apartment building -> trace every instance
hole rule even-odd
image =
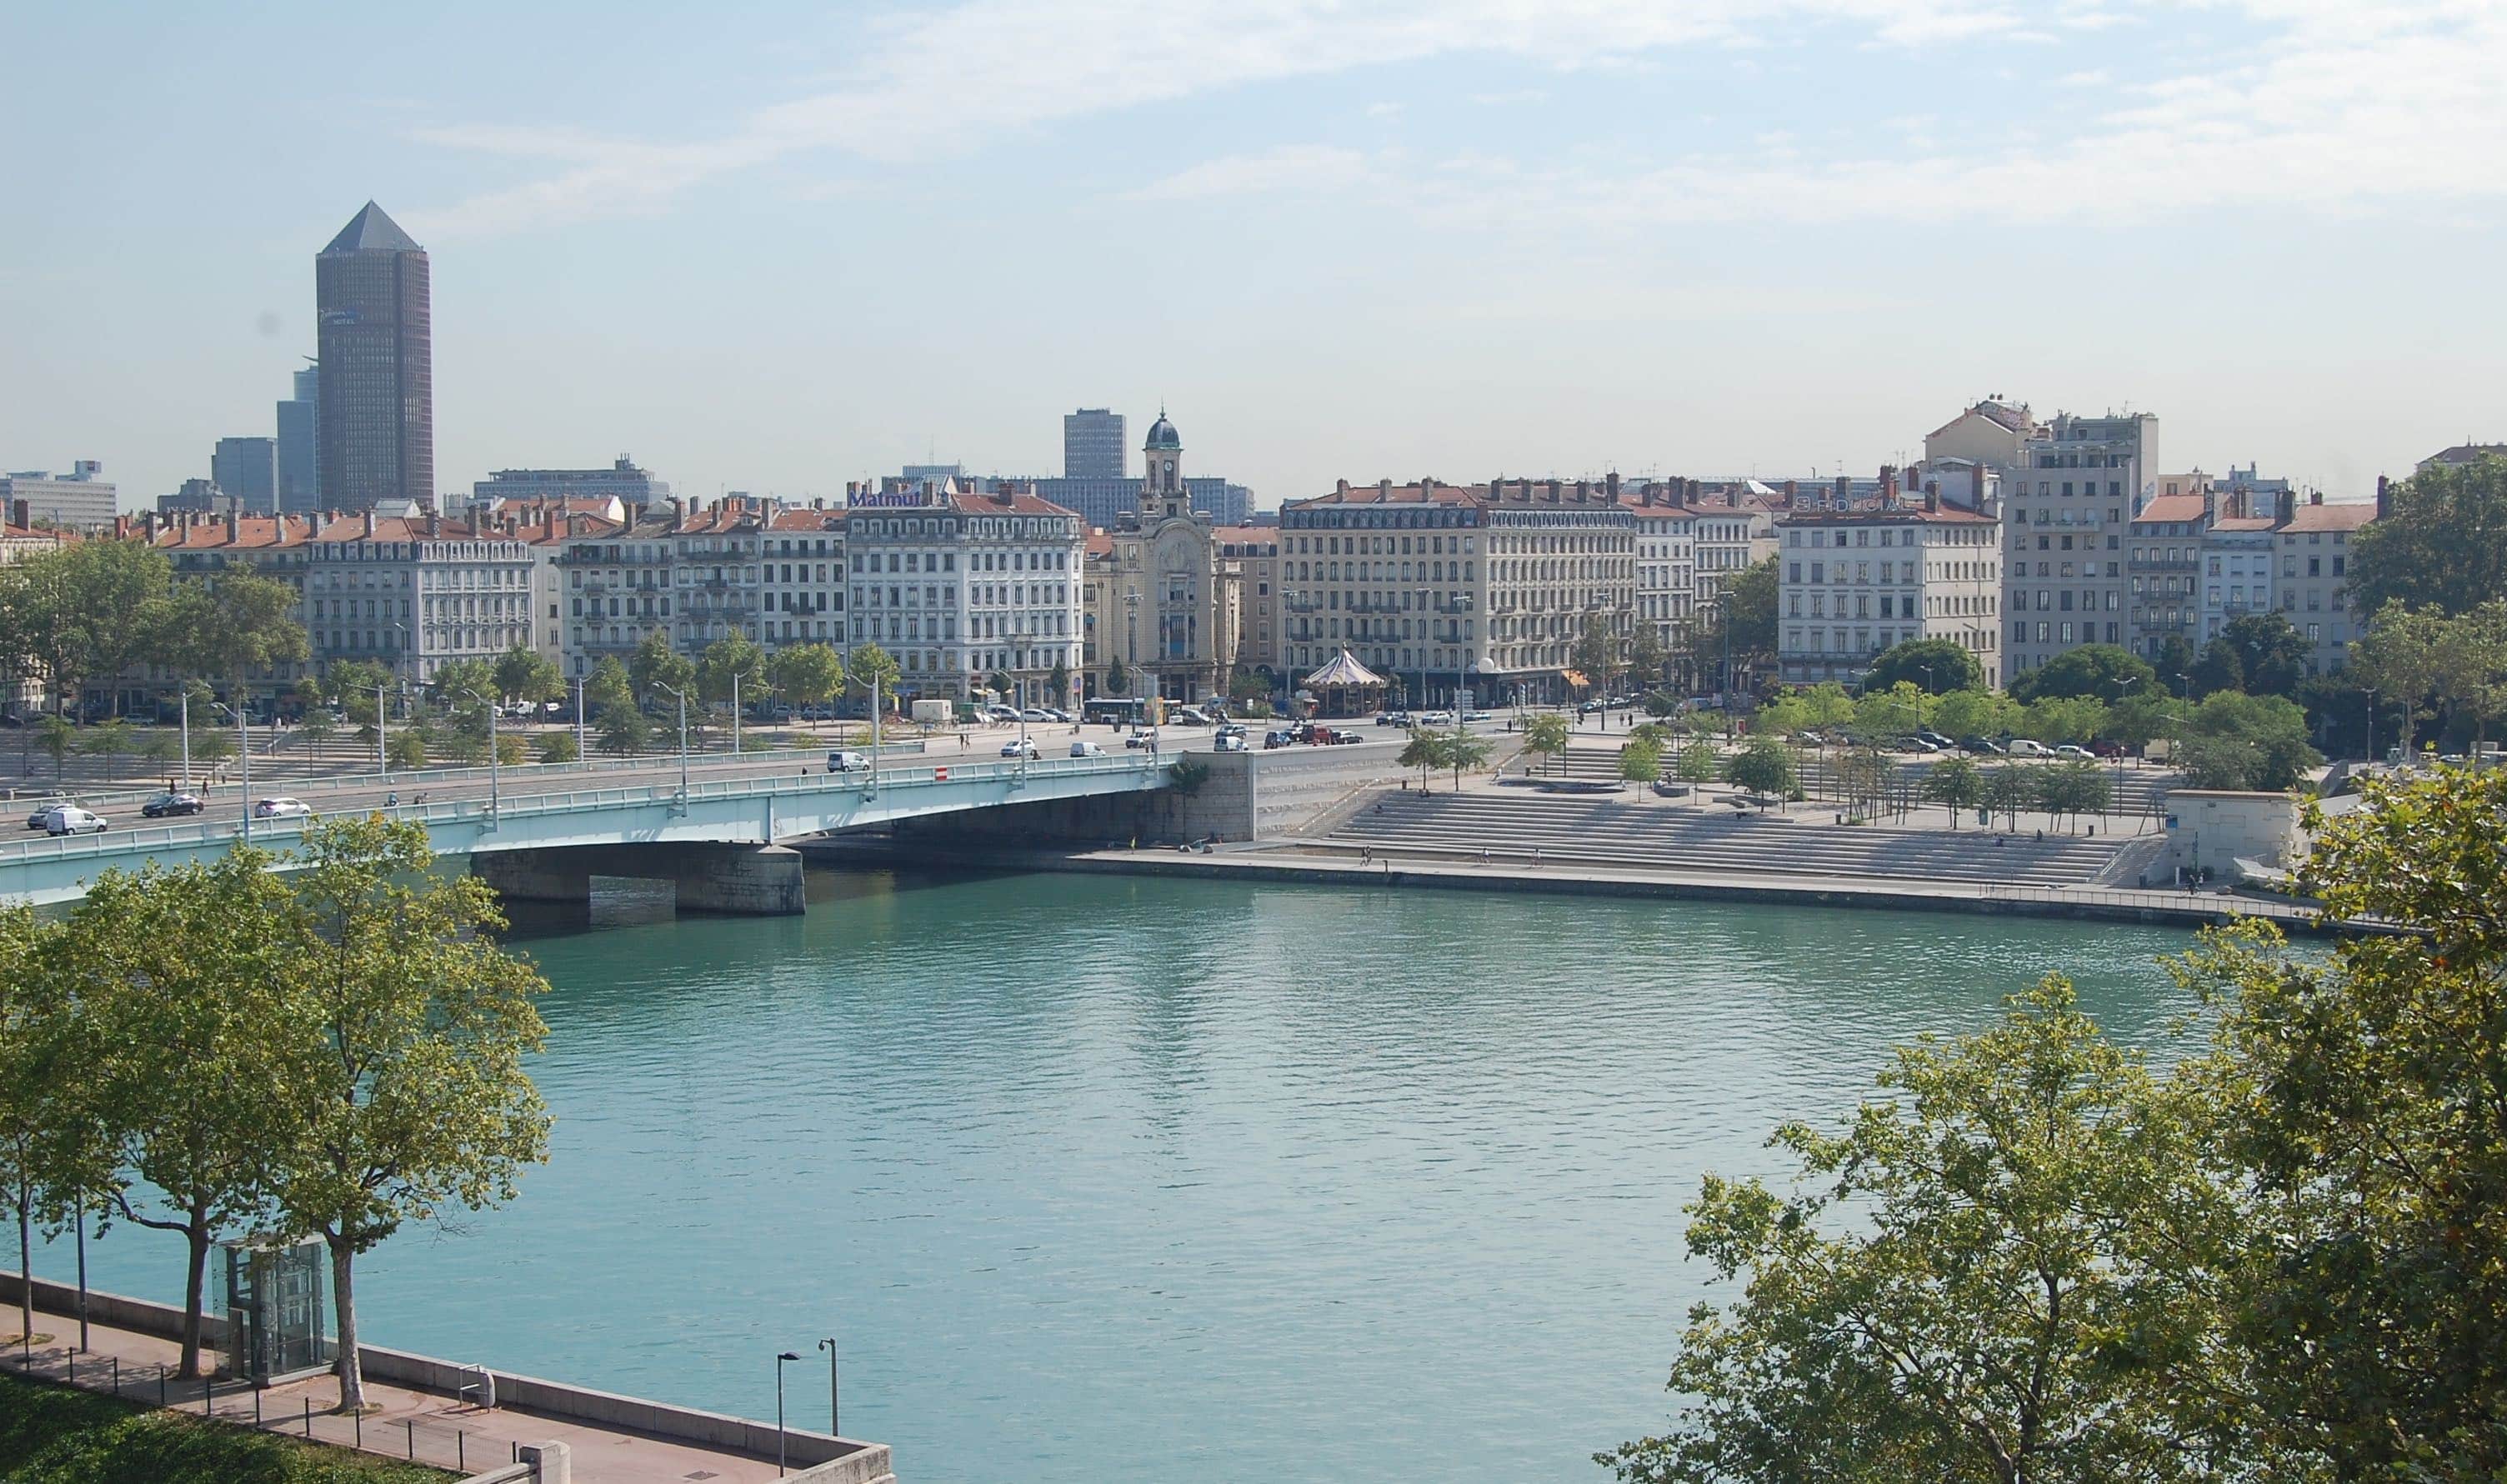
[[[2156,455],[2157,417],[2146,414],[2088,417],[2065,413],[2021,444],[2017,463],[2003,479],[2007,633],[2006,673],[2015,676],[2083,643],[2126,643],[2128,623],[2126,537]]]
[[[876,641],[898,660],[903,696],[965,698],[996,675],[1006,676],[1014,697],[1029,704],[1068,705],[1082,662],[1081,580],[1086,534],[1076,515],[1013,485],[977,492],[954,481],[890,481],[876,489],[849,486],[845,526],[848,616],[854,642]],[[1051,684],[1057,667],[1065,673],[1065,690]]]
[[[2162,491],[2174,484],[2179,488],[2147,500],[2129,524],[2126,570],[2130,634],[2128,647],[2146,659],[2158,659],[2168,637],[2180,637],[2197,648],[2201,642],[2201,584],[2204,537],[2210,518],[2209,503],[2201,492],[2183,488],[2189,482],[2181,478],[2160,481]]]
[[[2000,525],[1992,511],[1960,510],[1929,492],[1918,500],[1892,495],[1862,509],[1798,508],[1776,521],[1780,540],[1778,661],[1781,678],[1790,685],[1858,681],[1874,657],[1899,643],[1931,638],[1950,639],[1975,657],[1989,687],[2003,683],[2000,607],[2002,586]]]
[[[1232,574],[1239,613],[1236,663],[1240,668],[1264,671],[1277,678],[1287,672],[1282,644],[1282,604],[1280,591],[1280,532],[1275,525],[1216,526],[1212,534],[1222,574]]]
[[[1306,673],[1345,647],[1372,670],[1416,678],[1412,699],[1431,705],[1446,703],[1467,683],[1479,701],[1561,698],[1574,683],[1573,649],[1588,613],[1604,613],[1623,653],[1635,622],[1637,519],[1614,476],[1605,483],[1515,480],[1463,488],[1426,479],[1409,485],[1337,486],[1332,493],[1285,506],[1281,515],[1281,575],[1288,669]]]
[[[2149,500],[2132,523],[2128,561],[2133,649],[2154,660],[2169,635],[2181,636],[2198,651],[2238,616],[2276,610],[2308,642],[2308,673],[2331,674],[2345,667],[2348,644],[2364,631],[2368,616],[2358,613],[2347,592],[2352,541],[2380,513],[2379,505],[2366,501],[2327,502],[2321,492],[2241,487],[2223,492],[2178,477],[2181,491]]]
[[[1695,617],[1697,586],[1696,577],[1698,512],[1657,496],[1652,486],[1641,489],[1633,511],[1637,524],[1635,602],[1637,621],[1651,628],[1657,642],[1676,650],[1685,642]]]

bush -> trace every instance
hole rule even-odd
[[[16,1484],[109,1484],[113,1481],[182,1480],[189,1484],[443,1484],[448,1476],[438,1470],[165,1411],[33,1380],[0,1374],[0,1476]]]

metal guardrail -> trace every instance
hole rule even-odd
[[[865,795],[1008,778],[1136,774],[1175,766],[1181,754],[1153,759],[1143,753],[1103,757],[936,763],[926,769],[886,768],[854,774],[806,773],[797,778],[777,774],[739,778],[693,779],[684,794],[672,780],[623,787],[505,796],[496,806],[485,797],[418,804],[349,806],[347,811],[431,824],[539,816],[601,808],[703,800],[726,800],[852,792]],[[241,821],[167,825],[0,844],[0,866],[36,860],[126,856],[155,848],[195,847],[242,839]],[[301,837],[306,820],[297,817],[254,820],[252,841],[275,849]],[[749,759],[773,761],[772,755],[752,754]]]

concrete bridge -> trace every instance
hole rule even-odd
[[[802,857],[781,843],[864,826],[1016,805],[1103,798],[1162,788],[1177,758],[1130,754],[1020,762],[939,755],[882,759],[877,770],[826,774],[822,752],[756,755],[682,766],[675,758],[628,765],[559,765],[385,779],[366,776],[294,792],[318,814],[374,813],[424,823],[438,855],[470,857],[473,871],[511,896],[548,900],[584,900],[594,876],[658,879],[673,883],[680,906],[693,910],[768,915],[802,912]],[[44,905],[76,900],[103,871],[215,857],[243,838],[244,796],[196,818],[61,839],[31,838],[0,846],[0,899]],[[252,844],[284,852],[301,840],[304,820],[251,820]]]

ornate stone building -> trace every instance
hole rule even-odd
[[[1093,543],[1089,558],[1087,672],[1091,694],[1111,694],[1104,682],[1111,662],[1119,661],[1130,680],[1121,693],[1193,702],[1223,693],[1241,642],[1241,562],[1222,561],[1212,516],[1193,507],[1182,471],[1181,435],[1162,413],[1144,440],[1144,468],[1136,509],[1119,520],[1103,544]]]

